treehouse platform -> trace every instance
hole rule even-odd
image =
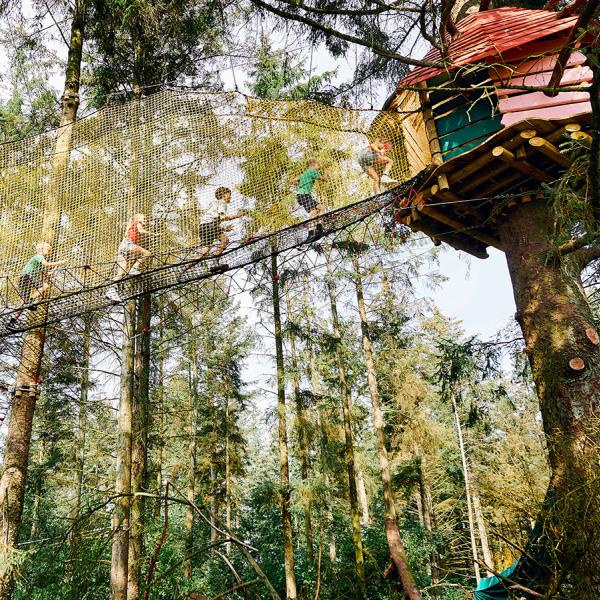
[[[445,50],[432,49],[423,60],[444,66],[416,68],[401,82],[396,93],[386,103],[385,110],[402,113],[411,127],[404,126],[403,135],[411,134],[411,146],[420,145],[420,153],[429,166],[429,174],[412,196],[401,200],[396,211],[396,220],[451,246],[480,258],[487,258],[487,246],[502,249],[496,225],[506,209],[518,202],[540,201],[543,197],[543,185],[556,181],[571,165],[570,153],[564,148],[591,145],[591,105],[587,89],[593,78],[582,48],[598,44],[596,40],[578,30],[578,16],[564,17],[554,12],[505,7],[468,16],[457,24],[454,36],[448,36]]]

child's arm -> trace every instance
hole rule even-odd
[[[154,237],[158,237],[161,235],[158,233],[153,233],[147,230],[139,223],[138,222],[137,228],[138,226],[138,231],[140,234],[147,235]]]
[[[66,260],[52,261],[54,262],[44,260],[43,262],[42,260],[42,266],[46,268],[50,268],[60,266],[66,263]]]

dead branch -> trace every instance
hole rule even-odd
[[[548,86],[550,88],[554,88],[558,87],[563,76],[566,64],[574,48],[574,43],[581,29],[585,30],[599,4],[599,0],[589,0],[585,5],[584,9],[579,16],[577,21],[571,30],[564,46],[561,50],[557,58]],[[559,92],[543,92],[549,96],[555,96]]]

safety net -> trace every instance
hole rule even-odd
[[[365,216],[390,203],[427,164],[425,132],[416,100],[390,112],[339,108],[311,101],[276,101],[250,98],[238,93],[205,93],[171,89],[131,102],[107,107],[60,129],[0,146],[0,304],[3,308],[0,333],[5,333],[8,320],[13,321],[25,304],[46,303],[55,320],[102,305],[107,288],[115,285],[119,298],[191,280],[229,267],[232,259],[239,266],[300,243],[313,226],[327,233]],[[371,165],[380,173],[390,165],[388,186],[376,189],[366,172]],[[386,139],[384,152],[377,155],[367,147]],[[30,315],[23,328],[36,325],[35,315]],[[393,165],[379,160],[384,155]]]

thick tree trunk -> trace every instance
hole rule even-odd
[[[598,474],[600,465],[599,455],[600,433],[600,355],[593,316],[580,284],[580,268],[574,255],[561,260],[549,255],[553,224],[550,208],[543,200],[525,204],[518,204],[499,220],[499,229],[512,281],[517,310],[516,317],[522,329],[533,377],[536,384],[547,441],[551,471],[551,483],[556,499],[554,515],[546,515],[547,531],[553,534],[549,548],[556,548],[555,564],[549,587],[543,591],[553,593],[565,575],[570,573],[573,586],[572,597],[583,599],[600,598],[600,494]]]
[[[121,379],[121,386],[119,402],[117,426],[117,452],[115,493],[122,496],[116,498],[112,521],[113,537],[111,567],[111,600],[127,600],[128,577],[129,537],[131,499],[132,408],[133,396],[134,354],[133,346],[135,333],[134,314],[136,309],[135,300],[125,303],[124,310]]]
[[[300,464],[301,478],[304,485],[307,483],[310,471],[309,450],[309,445],[306,414],[301,394],[300,383],[300,378],[296,342],[296,335],[291,331],[288,336],[290,344],[290,361],[292,380],[292,392],[294,396],[296,408],[296,423],[298,435],[298,445]],[[314,563],[312,520],[311,516],[312,506],[310,495],[304,504],[304,527],[307,551],[307,558],[310,564]],[[285,295],[289,313],[290,311],[290,299],[289,293]]]
[[[352,527],[352,534],[355,556],[358,585],[363,595],[366,595],[366,588],[364,556],[361,527],[361,514],[358,500],[357,477],[354,450],[354,444],[352,428],[352,420],[350,408],[350,391],[347,383],[345,366],[342,348],[341,331],[337,308],[336,292],[332,274],[328,269],[326,278],[332,318],[333,334],[337,340],[336,349],[336,359],[339,383],[340,397],[342,409],[345,443],[344,457],[347,466]]]
[[[194,503],[196,486],[196,420],[195,416],[198,404],[197,399],[199,378],[198,373],[198,361],[196,344],[193,339],[190,344],[189,363],[189,375],[188,434],[188,449],[187,498],[189,502]],[[185,527],[186,533],[184,559],[184,570],[183,575],[184,579],[191,580],[193,568],[194,537],[193,533],[194,517],[193,506],[186,506]],[[211,529],[211,534],[216,530]],[[211,515],[213,519],[215,515]]]
[[[473,506],[472,502],[470,476],[461,424],[457,406],[454,395],[452,397],[452,406],[458,438],[465,489],[465,499],[467,506],[467,511],[471,549],[475,579],[478,584],[481,578],[480,572],[479,559],[475,530],[475,525],[473,513]]]
[[[27,475],[33,416],[35,409],[45,337],[45,328],[37,328],[24,333],[21,353],[5,445],[3,466],[0,481],[0,563],[11,565],[19,535]],[[52,176],[43,222],[42,239],[52,244],[55,240],[57,225],[60,219],[60,209],[63,197],[63,183],[69,160],[73,129],[80,101],[79,97],[80,75],[83,45],[86,0],[76,0],[72,19],[64,89],[61,104],[62,109],[60,125],[56,135],[55,150],[52,162]],[[0,600],[10,600],[14,583],[14,569],[10,567],[0,571]],[[46,304],[37,308],[44,313],[47,309]]]
[[[148,432],[150,415],[149,398],[150,376],[150,340],[151,298],[148,293],[138,298],[136,310],[136,331],[134,361],[134,390],[132,410],[132,446],[131,469],[131,487],[134,494],[138,492],[147,492]],[[128,587],[127,600],[137,600],[140,593],[141,566],[143,559],[145,498],[140,495],[132,497],[131,506],[128,569]]]
[[[280,489],[284,543],[284,563],[287,600],[295,600],[297,596],[293,534],[290,507],[290,501],[291,495],[289,469],[287,423],[284,370],[283,341],[281,318],[279,279],[276,254],[274,252],[271,257],[271,268],[276,360],[278,411],[279,421],[278,434],[280,465]]]
[[[375,431],[376,444],[380,467],[380,472],[385,508],[385,526],[387,542],[391,557],[401,581],[406,595],[411,600],[416,600],[421,598],[408,564],[406,553],[402,542],[398,525],[387,450],[385,442],[385,422],[379,393],[371,339],[358,257],[353,254],[352,261],[354,270],[357,301],[359,312],[364,356],[372,408],[373,427]]]

